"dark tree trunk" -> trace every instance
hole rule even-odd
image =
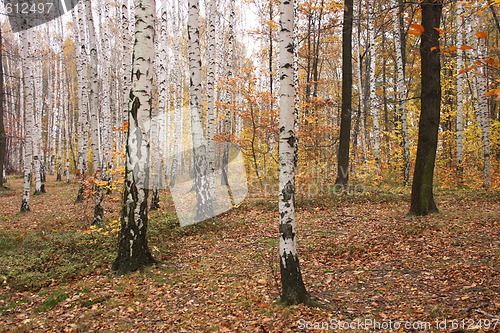
[[[152,195],[150,207],[150,211],[156,210],[160,208],[159,203],[159,193],[158,189],[153,189],[152,191]]]
[[[342,82],[342,105],[340,131],[340,139],[338,157],[338,170],[336,184],[347,185],[349,178],[349,151],[350,141],[351,119],[352,89],[352,38],[353,16],[353,0],[345,0],[342,47],[342,71],[343,75]]]
[[[3,46],[2,41],[1,26],[0,29],[0,187],[4,187],[4,166],[6,151],[6,134],[4,126],[4,100],[5,99],[4,90],[3,64],[2,54]]]
[[[417,152],[412,188],[411,199],[411,205],[409,215],[426,215],[430,213],[438,211],[433,195],[433,176],[438,139],[438,132],[440,121],[441,93],[441,87],[440,76],[441,68],[439,52],[439,33],[440,21],[442,13],[442,4],[441,0],[425,0],[422,4],[422,25],[424,28],[424,32],[421,37],[421,44],[420,48],[421,60],[421,114],[419,124],[419,128]]]

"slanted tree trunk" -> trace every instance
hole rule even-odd
[[[394,39],[395,43],[397,79],[396,83],[397,89],[397,93],[396,93],[398,105],[398,113],[401,117],[401,123],[403,150],[403,156],[404,164],[403,168],[404,182],[405,185],[409,184],[410,180],[410,152],[408,132],[408,126],[406,102],[406,89],[404,67],[404,63],[402,51],[402,46],[404,42],[401,32],[400,19],[399,21],[401,11],[397,0],[392,0],[392,6],[396,8],[393,11]]]
[[[339,148],[338,155],[338,169],[336,183],[344,186],[348,186],[349,176],[349,155],[350,141],[351,121],[352,99],[352,36],[353,14],[353,0],[344,0],[344,19],[343,28],[342,51],[342,71],[343,75],[342,80],[342,99]]]
[[[293,34],[294,22],[294,0],[282,0],[280,6],[280,40],[279,44],[280,58],[280,102],[279,157],[280,166],[279,179],[279,210],[280,222],[279,226],[280,240],[280,265],[282,288],[281,300],[288,305],[303,303],[309,304],[309,295],[305,288],[302,277],[297,250],[296,235],[295,196],[295,133],[294,129],[295,97],[293,66],[294,52]]]
[[[193,148],[194,176],[194,186],[196,191],[197,201],[196,218],[201,221],[213,217],[213,206],[208,177],[207,148],[203,131],[202,116],[202,112],[201,107],[202,103],[201,86],[201,60],[199,34],[199,0],[188,0],[188,48],[190,75],[190,88],[189,90],[190,100],[191,129]]]
[[[155,47],[154,40],[155,0],[136,0],[135,5],[135,39],[133,44],[132,85],[130,94],[131,100],[129,107],[127,142],[126,149],[126,166],[121,218],[121,228],[119,236],[118,254],[112,268],[118,275],[140,270],[157,262],[152,256],[148,247],[147,237],[148,217],[148,180],[150,149],[149,127],[151,118],[154,113],[153,96],[153,85],[154,53]]]
[[[33,134],[34,110],[33,79],[32,79],[34,63],[30,57],[32,49],[33,37],[32,29],[25,31],[20,32],[22,63],[22,70],[24,78],[25,106],[25,116],[24,123],[25,127],[24,156],[24,184],[22,201],[20,210],[22,212],[30,210],[30,187],[32,175]],[[20,94],[24,93],[21,89]]]
[[[440,121],[441,93],[441,84],[440,76],[441,68],[439,52],[439,30],[442,11],[442,0],[424,0],[421,5],[422,11],[422,24],[424,31],[421,37],[420,53],[421,57],[421,112],[419,126],[417,153],[412,186],[410,215],[425,215],[438,211],[433,195],[433,177],[438,139],[438,132]]]

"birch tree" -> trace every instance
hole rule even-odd
[[[224,129],[225,139],[223,151],[221,174],[221,185],[229,186],[228,177],[228,169],[229,139],[227,138],[230,134],[231,128],[231,109],[228,107],[226,107],[223,125]],[[234,3],[230,1],[229,7],[230,16],[228,24],[228,35],[227,58],[227,79],[229,83],[233,75],[233,69],[234,43],[234,33],[233,29],[235,12],[234,14]],[[232,101],[230,91],[226,91],[226,105],[230,105]]]
[[[394,39],[396,55],[396,62],[395,62],[397,73],[396,87],[397,85],[396,93],[398,112],[397,112],[401,117],[401,124],[403,148],[403,154],[404,164],[403,168],[404,180],[405,185],[409,183],[410,179],[410,152],[408,130],[408,126],[406,102],[406,89],[404,67],[402,50],[403,38],[401,32],[401,26],[399,17],[401,12],[399,4],[397,0],[392,0],[392,6],[396,8],[392,12],[394,31]]]
[[[40,60],[39,59],[33,58],[31,59],[35,65],[31,68],[34,75],[32,79],[34,92],[33,93],[34,97],[33,104],[34,111],[33,136],[33,164],[35,180],[35,188],[34,195],[41,195],[44,191],[42,184],[42,177],[43,167],[41,159],[42,159],[42,151],[41,147],[42,141],[42,108],[43,104],[42,93],[42,68]],[[40,43],[34,33],[32,38],[35,38],[33,51],[38,53],[40,50]]]
[[[99,111],[98,72],[97,65],[98,59],[95,30],[92,9],[92,5],[91,0],[86,0],[85,10],[87,22],[89,40],[90,62],[89,70],[90,72],[90,83],[88,91],[90,106],[91,142],[92,156],[94,171],[97,176],[98,181],[101,177],[101,160],[99,138],[98,109]],[[95,198],[94,215],[92,225],[98,225],[102,222],[103,210],[102,204],[103,198],[103,194],[101,186],[97,185],[95,187]]]
[[[5,101],[4,80],[4,76],[3,61],[2,52],[0,52],[0,188],[4,188],[4,168],[6,152],[7,143],[7,139],[5,130],[4,125],[4,109]],[[0,50],[3,50],[2,33],[2,28],[0,25]]]
[[[155,263],[148,247],[147,237],[148,217],[148,198],[147,175],[149,168],[150,144],[149,137],[151,116],[154,114],[153,91],[154,52],[155,48],[154,40],[155,0],[136,0],[135,5],[135,37],[133,45],[132,80],[128,118],[128,126],[126,156],[126,167],[121,219],[121,230],[119,235],[118,254],[112,267],[118,274],[122,274],[142,269]]]
[[[478,111],[477,116],[482,135],[483,149],[483,162],[484,160],[483,171],[484,178],[483,187],[489,188],[491,184],[490,157],[490,129],[489,118],[488,101],[486,95],[488,88],[486,69],[484,65],[478,66],[477,81],[477,91]],[[486,59],[487,49],[486,38],[480,37],[482,35],[478,33],[477,36],[477,56],[480,61]],[[482,29],[482,17],[481,15],[478,27]]]
[[[369,63],[369,83],[370,87],[369,104],[372,116],[373,128],[373,139],[374,143],[373,147],[374,151],[374,157],[378,168],[380,159],[380,143],[379,139],[380,135],[380,129],[378,115],[378,108],[376,100],[376,80],[375,76],[376,66],[376,54],[375,31],[375,16],[374,12],[375,4],[372,0],[367,0],[368,8],[368,31],[370,47],[369,49],[370,55],[368,59]]]
[[[197,220],[204,220],[213,217],[213,204],[210,189],[208,175],[207,150],[204,134],[202,120],[202,100],[201,81],[202,77],[201,68],[201,59],[199,33],[199,0],[188,0],[188,52],[190,75],[189,97],[190,107],[191,133],[193,148],[194,185],[196,192],[197,201],[196,216]]]
[[[77,60],[77,69],[78,97],[77,101],[78,105],[78,158],[77,175],[81,181],[79,191],[76,199],[77,203],[83,201],[84,191],[84,186],[83,181],[87,172],[88,160],[88,93],[87,89],[88,81],[88,57],[86,48],[87,44],[85,38],[85,28],[84,1],[80,1],[78,5],[78,18],[76,17],[74,9],[72,12],[73,19],[75,26],[75,49]]]
[[[294,50],[293,34],[294,20],[294,0],[281,0],[280,7],[280,39],[279,44],[280,76],[280,112],[279,145],[279,161],[280,165],[279,180],[279,210],[280,222],[279,226],[280,242],[280,265],[282,288],[281,300],[288,305],[301,303],[308,304],[309,296],[305,288],[302,278],[297,250],[296,236],[295,195],[295,147],[294,112],[295,92],[293,68]]]
[[[24,181],[23,194],[20,212],[29,211],[30,209],[30,187],[32,175],[33,134],[34,108],[33,82],[32,77],[34,70],[34,62],[30,58],[33,39],[32,29],[20,32],[22,63],[24,80],[25,106],[25,118],[24,125],[25,123],[24,162]]]
[[[152,136],[151,144],[152,156],[152,194],[150,210],[154,210],[159,208],[159,189],[162,188],[163,171],[161,167],[163,147],[159,144],[164,140],[160,140],[161,126],[164,126],[164,119],[169,101],[168,86],[168,75],[167,66],[168,60],[167,49],[168,45],[167,40],[168,36],[167,26],[168,22],[167,1],[162,0],[161,4],[160,19],[160,34],[156,44],[157,53],[155,66],[157,70],[158,92],[158,117],[154,117],[151,124],[152,128],[151,130]]]
[[[460,1],[457,5],[457,17],[459,21],[459,27],[457,30],[457,41],[456,45],[457,49],[457,103],[456,132],[457,134],[456,140],[457,150],[457,171],[459,183],[462,183],[463,179],[463,158],[464,154],[463,139],[463,120],[464,98],[464,80],[463,75],[460,71],[464,68],[464,60],[463,62],[464,51],[461,49],[463,45],[463,33],[462,29],[464,21],[463,16],[464,12],[463,5]]]
[[[216,0],[211,0],[209,6],[208,29],[208,53],[207,58],[208,62],[207,67],[207,98],[206,121],[206,129],[207,137],[209,173],[210,189],[213,198],[215,195],[215,140],[214,142],[216,128],[215,127],[215,77],[216,55],[215,49],[216,35],[216,20],[217,16],[216,9]]]
[[[183,99],[182,84],[182,75],[180,60],[179,62],[181,56],[179,44],[181,39],[181,35],[179,31],[180,19],[180,8],[175,9],[175,2],[173,2],[172,7],[173,8],[172,13],[174,14],[173,23],[174,36],[178,39],[179,43],[175,43],[174,44],[174,58],[173,65],[174,71],[173,75],[174,93],[174,145],[170,171],[169,175],[170,179],[169,186],[172,187],[175,185],[176,177],[180,171],[181,165],[182,132]]]

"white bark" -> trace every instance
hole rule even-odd
[[[35,76],[33,80],[34,84],[34,104],[33,147],[33,159],[35,179],[35,190],[34,194],[37,195],[42,193],[42,188],[41,175],[43,166],[42,163],[42,151],[41,147],[42,141],[42,109],[43,105],[42,92],[42,70],[41,61],[32,59],[34,65],[32,68]],[[40,49],[39,43],[36,42],[37,38],[33,35],[34,40],[33,45],[35,48],[32,52],[38,53]]]
[[[182,129],[183,101],[181,67],[179,59],[181,55],[179,48],[180,48],[179,43],[174,43],[174,58],[173,65],[174,71],[173,75],[174,91],[174,143],[170,172],[169,174],[170,182],[170,186],[174,186],[177,176],[180,171],[181,165],[182,141]],[[181,37],[179,30],[179,13],[175,9],[175,4],[173,4],[174,22],[174,36],[180,43]]]
[[[131,90],[130,94],[131,100],[129,107],[125,182],[122,206],[121,231],[119,237],[119,249],[118,256],[113,265],[113,269],[121,274],[137,270],[155,263],[147,246],[147,233],[148,213],[147,202],[148,194],[147,183],[149,168],[150,146],[150,121],[155,112],[153,104],[154,42],[154,22],[155,0],[135,0],[136,30],[133,49],[134,53]]]
[[[295,236],[296,232],[296,224],[294,203],[295,189],[295,143],[294,120],[294,113],[295,91],[293,81],[293,42],[292,38],[293,24],[293,6],[281,4],[281,22],[280,41],[279,45],[280,51],[280,98],[279,159],[280,163],[279,182],[279,201],[280,223],[280,255],[283,266],[287,266],[286,257],[290,256],[297,257],[297,249]],[[285,228],[287,232],[282,231],[281,228]]]
[[[99,126],[98,122],[99,102],[99,96],[97,62],[98,60],[95,29],[94,25],[91,0],[86,0],[86,7],[85,5],[87,23],[89,40],[90,58],[89,74],[90,84],[90,88],[88,91],[90,106],[91,139],[92,156],[94,171],[97,175],[97,180],[101,179],[100,174],[102,170],[100,157],[101,157],[99,141]],[[102,206],[103,196],[102,188],[100,186],[96,186],[95,191],[95,200],[93,225],[99,225],[102,221],[103,210]]]
[[[367,149],[365,132],[364,111],[364,105],[365,101],[363,96],[364,96],[362,85],[362,67],[360,49],[359,47],[361,43],[360,36],[361,34],[360,29],[360,25],[358,22],[357,29],[357,41],[353,43],[354,53],[357,59],[355,67],[355,73],[357,82],[358,98],[358,105],[360,120],[360,127],[359,131],[361,135],[361,140],[363,155],[363,166],[367,160]],[[362,8],[361,1],[357,1],[358,5],[357,11],[358,13],[358,21],[361,16],[361,12]]]
[[[216,0],[211,0],[209,5],[208,30],[208,54],[207,58],[208,62],[207,69],[207,100],[206,123],[207,140],[208,150],[209,175],[210,189],[213,198],[215,194],[215,143],[214,139],[215,137],[215,116],[216,118],[215,109],[215,77],[216,55],[215,49],[216,33],[216,24],[217,15],[216,10],[217,4]]]
[[[156,65],[158,85],[158,117],[153,117],[151,125],[152,137],[151,143],[152,157],[152,178],[153,182],[152,186],[153,192],[151,209],[157,208],[158,202],[158,191],[162,186],[163,172],[162,168],[163,152],[163,147],[164,141],[161,135],[163,127],[165,123],[164,119],[169,101],[169,96],[168,92],[169,88],[167,67],[168,61],[168,20],[167,1],[162,0],[160,23],[160,36],[157,40],[156,47],[157,51],[156,56]]]
[[[25,127],[24,160],[24,184],[22,201],[21,206],[21,211],[30,211],[30,186],[32,174],[33,133],[34,102],[32,72],[34,74],[34,62],[30,58],[33,39],[32,30],[20,32],[22,64],[24,80],[25,104],[25,119],[24,123]]]
[[[457,166],[459,181],[462,182],[462,175],[463,165],[462,167],[464,153],[463,146],[463,123],[464,93],[464,81],[463,76],[460,72],[464,67],[464,63],[463,59],[464,53],[461,48],[463,45],[463,32],[462,28],[464,21],[462,16],[464,12],[463,9],[463,5],[460,1],[457,5],[457,16],[459,24],[457,31],[457,40],[456,47],[458,48],[457,53],[457,116],[456,123],[457,143]]]
[[[295,133],[295,96],[294,73],[294,44],[293,40],[294,20],[294,0],[282,0],[280,7],[280,31],[279,52],[280,82],[280,109],[279,132],[279,161],[280,165],[279,180],[279,210],[280,222],[279,226],[280,242],[280,263],[282,287],[282,300],[287,304],[308,303],[308,295],[303,284],[297,252],[296,234],[295,197],[295,173],[296,167],[295,163],[296,149],[295,142],[296,138]]]
[[[224,128],[224,135],[226,136],[222,160],[221,185],[229,185],[228,180],[228,165],[229,143],[229,139],[227,138],[231,133],[231,107],[226,107],[225,111],[225,115],[223,120]],[[227,87],[230,87],[229,81],[232,79],[233,75],[234,42],[234,33],[233,29],[235,12],[234,14],[234,5],[231,0],[229,9],[230,13],[230,16],[228,24],[228,36],[227,59]],[[226,105],[229,105],[233,102],[232,97],[232,92],[228,89],[226,90],[225,101]]]
[[[88,94],[87,90],[88,80],[88,56],[86,46],[87,45],[85,37],[85,26],[84,1],[80,1],[78,5],[78,20],[74,15],[72,19],[78,24],[78,29],[75,29],[75,43],[77,59],[78,83],[78,109],[79,113],[78,124],[78,169],[81,177],[84,177],[87,171],[88,161],[88,129],[89,125],[88,120]],[[73,15],[75,14],[73,9],[72,14]]]
[[[398,112],[401,116],[402,135],[403,147],[403,153],[404,165],[403,169],[404,177],[404,185],[409,184],[410,178],[410,152],[408,130],[408,126],[406,102],[406,89],[404,68],[402,50],[402,41],[400,21],[399,17],[400,15],[398,0],[392,0],[392,6],[395,7],[392,14],[393,16],[394,36],[396,56],[396,63],[397,79],[396,84],[397,88],[396,97],[398,101]]]
[[[374,8],[375,4],[372,0],[368,0],[368,31],[370,47],[370,55],[368,59],[369,63],[369,81],[370,87],[369,106],[371,111],[373,124],[374,146],[373,145],[375,161],[377,162],[377,167],[380,160],[380,144],[379,140],[380,134],[380,130],[378,116],[378,108],[376,98],[376,80],[375,76],[376,64],[376,54],[375,31],[375,19]]]
[[[101,67],[102,65],[102,98],[99,100],[102,107],[102,135],[103,161],[102,165],[103,171],[109,171],[112,167],[112,152],[113,146],[111,129],[112,125],[111,114],[111,104],[110,63],[110,48],[109,27],[110,19],[109,15],[110,7],[109,1],[105,0],[103,7],[101,3],[100,10],[103,10],[104,18],[104,24],[100,24],[100,34],[102,37]],[[106,175],[105,178],[111,178]]]
[[[485,96],[487,92],[487,81],[485,64],[478,67],[477,80],[478,115],[478,122],[479,122],[482,134],[483,147],[484,167],[483,166],[484,181],[483,185],[488,188],[490,187],[491,183],[490,158],[490,127],[488,107],[488,102]],[[477,40],[478,59],[482,60],[486,59],[487,51],[486,38],[481,38]],[[482,27],[482,22],[480,17],[479,27]]]
[[[211,194],[209,188],[208,174],[207,151],[203,128],[202,117],[202,101],[201,82],[202,78],[201,71],[201,57],[199,35],[199,0],[188,0],[188,53],[190,73],[190,87],[189,91],[190,101],[191,135],[193,147],[194,171],[194,181],[197,198],[197,210],[196,214],[197,220],[204,220],[213,217],[213,206]]]
[[[122,81],[122,92],[123,96],[122,99],[123,117],[123,121],[120,127],[121,128],[126,121],[128,116],[128,109],[130,101],[131,74],[132,70],[131,67],[132,63],[131,44],[131,35],[128,8],[128,0],[122,0],[121,13],[121,18],[122,54],[122,64],[121,69],[123,74]],[[123,151],[124,147],[122,145],[121,148]],[[122,144],[125,142],[120,142]]]

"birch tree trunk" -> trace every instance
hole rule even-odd
[[[361,38],[360,37],[361,33],[360,28],[360,20],[362,8],[361,4],[361,0],[356,2],[358,3],[357,8],[358,25],[357,26],[357,40],[354,44],[354,53],[357,59],[358,59],[355,73],[356,73],[358,96],[358,111],[360,128],[361,140],[363,155],[363,165],[365,166],[367,159],[367,149],[365,131],[364,112],[361,110],[364,110],[364,103],[366,103],[363,92],[362,83],[362,59],[360,51]],[[351,37],[351,45],[352,43],[352,35]],[[352,27],[351,29],[351,35],[352,33]],[[355,141],[354,144],[358,144]]]
[[[174,145],[169,176],[170,177],[169,186],[172,187],[175,185],[177,175],[180,171],[181,164],[182,132],[183,99],[182,88],[182,81],[180,59],[181,54],[179,48],[180,48],[179,43],[174,43],[174,57],[173,66],[174,70],[173,79],[175,95],[174,100]],[[179,32],[180,17],[179,12],[175,10],[175,6],[173,3],[174,23],[174,35],[181,41],[181,36]]]
[[[90,74],[90,88],[88,91],[90,106],[91,139],[91,144],[94,172],[97,176],[96,181],[98,182],[101,178],[102,169],[101,168],[99,137],[99,126],[98,121],[99,103],[97,59],[97,54],[96,37],[93,18],[91,0],[86,0],[86,6],[85,6],[89,40],[90,58],[90,64],[89,68]],[[102,187],[96,184],[94,191],[95,191],[95,197],[94,216],[92,224],[97,225],[101,224],[103,215],[103,209],[102,205],[103,197]]]
[[[288,305],[303,303],[309,304],[309,295],[305,288],[302,278],[297,250],[296,235],[295,196],[295,135],[294,126],[295,94],[293,66],[294,50],[293,36],[294,22],[294,0],[281,0],[280,7],[280,39],[279,43],[280,77],[280,108],[279,153],[280,170],[279,175],[279,210],[280,222],[279,226],[280,240],[280,265],[282,288],[281,300]]]
[[[31,28],[30,30],[20,32],[22,63],[24,80],[25,104],[25,118],[24,122],[25,126],[24,161],[24,181],[23,194],[20,212],[29,211],[30,209],[30,187],[32,175],[33,134],[34,108],[33,81],[32,76],[34,72],[34,63],[30,57],[32,51],[33,35]]]
[[[77,60],[78,98],[78,156],[77,176],[79,176],[80,186],[76,201],[77,202],[82,202],[85,190],[83,181],[86,177],[88,162],[88,87],[87,89],[88,81],[88,59],[85,36],[85,5],[84,1],[80,1],[78,5],[78,18],[76,18],[74,9],[72,12],[74,23],[79,26],[75,29],[75,44]]]
[[[101,65],[102,69],[102,98],[100,98],[100,103],[102,107],[101,113],[102,115],[102,164],[101,162],[103,180],[107,180],[109,185],[111,181],[111,173],[107,172],[113,169],[112,162],[113,161],[112,156],[113,143],[111,131],[112,124],[111,115],[111,92],[110,73],[111,69],[110,62],[110,46],[109,29],[110,17],[109,19],[110,4],[108,0],[104,0],[104,7],[101,3],[99,10],[104,12],[104,24],[100,24],[100,34],[102,37]]]
[[[368,0],[368,30],[370,47],[369,64],[369,79],[370,89],[369,104],[372,116],[373,127],[374,143],[373,150],[374,148],[374,156],[378,169],[380,160],[380,130],[378,116],[378,106],[376,100],[376,80],[375,76],[376,66],[376,54],[375,31],[375,17],[374,10],[375,4],[372,0]]]
[[[457,136],[456,140],[457,148],[457,173],[459,184],[463,184],[463,158],[464,154],[463,147],[463,116],[464,100],[463,96],[464,88],[464,83],[463,74],[459,72],[464,68],[464,63],[463,59],[464,53],[461,48],[463,45],[463,32],[461,28],[463,26],[464,22],[462,15],[464,14],[463,5],[460,1],[457,5],[457,16],[459,23],[459,27],[457,30],[457,40],[456,47],[458,48],[457,53],[457,107],[456,130]]]
[[[167,48],[168,46],[167,41],[168,35],[167,26],[168,22],[167,1],[162,0],[160,23],[161,32],[156,44],[157,53],[155,65],[157,69],[158,87],[158,108],[159,116],[153,118],[151,123],[152,129],[151,128],[152,138],[151,142],[152,160],[152,194],[150,210],[155,210],[159,208],[159,189],[162,188],[163,171],[161,165],[162,165],[163,147],[160,143],[164,141],[160,139],[161,127],[164,123],[164,119],[169,101],[168,87],[168,76],[167,67],[168,59]]]
[[[150,148],[149,129],[151,118],[154,113],[153,99],[154,41],[155,0],[136,0],[135,5],[135,35],[133,47],[133,60],[132,85],[130,94],[131,100],[129,107],[127,142],[126,153],[126,166],[121,218],[121,228],[119,236],[118,254],[112,268],[120,275],[142,269],[155,263],[148,247],[147,237],[148,215],[148,179]]]
[[[404,42],[401,33],[401,28],[399,19],[401,11],[397,0],[392,0],[392,6],[395,7],[392,14],[393,16],[394,36],[396,56],[396,61],[397,79],[396,83],[397,89],[396,97],[398,101],[398,112],[401,116],[403,151],[404,167],[403,165],[404,183],[406,185],[410,183],[410,152],[408,132],[408,125],[406,103],[406,89],[404,67],[402,49],[402,45]]]
[[[5,102],[4,79],[4,73],[2,52],[0,52],[0,188],[4,188],[4,169],[6,153],[7,142],[7,138],[4,126],[4,108]],[[2,28],[0,25],[0,50],[3,50],[2,33]]]
[[[203,131],[202,114],[201,105],[202,107],[201,82],[202,77],[201,70],[201,59],[199,35],[199,0],[188,0],[188,51],[190,74],[190,87],[189,92],[190,98],[191,132],[193,147],[194,177],[194,182],[197,200],[196,218],[201,221],[213,217],[213,204],[210,189],[208,175],[207,148]]]
[[[131,70],[132,72],[131,65],[132,60],[131,51],[131,37],[130,24],[128,14],[128,0],[122,0],[121,11],[121,15],[122,55],[122,64],[121,68],[123,72],[122,83],[122,98],[123,120],[121,126],[123,126],[125,122],[128,117],[130,98]],[[122,151],[125,149],[122,145],[123,145],[124,141],[119,143],[123,144],[120,146]]]
[[[490,157],[490,129],[488,105],[487,97],[484,96],[487,93],[488,87],[485,64],[478,67],[477,80],[477,86],[478,116],[478,120],[482,134],[484,163],[483,170],[484,178],[483,187],[489,188],[491,184]],[[477,52],[478,60],[486,59],[487,53],[487,49],[486,38],[478,38],[477,45]],[[482,17],[480,17],[478,28],[482,29]]]
[[[34,97],[33,104],[34,111],[33,136],[33,164],[35,179],[35,188],[34,195],[41,195],[44,191],[42,184],[42,174],[43,170],[42,159],[42,151],[41,147],[42,141],[42,108],[43,104],[42,93],[42,78],[41,61],[35,58],[31,58],[35,65],[32,67],[34,75],[32,80],[34,89],[33,93]],[[39,44],[37,41],[37,37],[33,34],[34,39],[32,53],[37,53],[39,50]]]
[[[207,142],[208,150],[207,158],[208,156],[210,189],[212,197],[215,197],[215,140],[214,142],[216,128],[215,127],[215,76],[216,54],[215,50],[216,34],[216,20],[217,16],[216,9],[217,4],[215,0],[211,0],[209,6],[208,29],[208,54],[207,58],[208,62],[207,69],[207,98],[206,121]]]
[[[222,161],[221,176],[221,185],[229,186],[228,177],[228,165],[229,143],[229,139],[227,138],[231,132],[231,109],[226,106],[224,121],[223,120],[225,138]],[[227,65],[227,79],[229,83],[233,75],[233,64],[234,42],[234,33],[233,29],[235,12],[234,14],[234,5],[232,1],[230,3],[230,14],[228,30],[228,45],[227,50],[228,54]],[[230,105],[232,101],[231,95],[232,96],[231,92],[228,89],[226,92],[226,105]],[[228,188],[230,197],[232,197],[229,187]]]

